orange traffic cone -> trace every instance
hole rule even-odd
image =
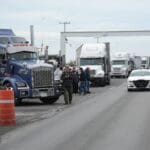
[[[15,113],[14,97],[14,91],[12,90],[7,89],[5,90],[0,90],[0,125],[6,126],[10,125],[14,125],[16,124]]]

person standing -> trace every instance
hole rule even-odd
[[[91,93],[90,90],[90,68],[88,66],[85,70],[86,81],[85,85],[86,83],[86,93],[90,94]]]
[[[65,104],[71,104],[72,102],[73,87],[73,78],[72,73],[69,67],[67,66],[66,66],[63,71],[61,79],[62,79],[62,84],[64,91],[64,98]]]
[[[79,79],[79,75],[75,67],[74,67],[72,71],[73,75],[73,93],[78,93],[78,87]]]
[[[62,67],[60,67],[59,64],[54,72],[54,80],[60,82],[62,74]]]
[[[80,68],[80,74],[79,79],[80,83],[79,88],[79,94],[81,94],[85,95],[86,93],[86,83],[85,85],[86,81],[85,73],[83,69],[84,68]]]

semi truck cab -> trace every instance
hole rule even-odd
[[[105,86],[106,84],[110,84],[110,73],[111,69],[110,62],[110,43],[106,42],[107,43],[98,43],[84,44],[81,46],[76,50],[77,60],[77,66],[81,67],[84,69],[88,67],[89,69],[90,67],[91,82],[92,84]]]
[[[61,86],[57,84],[55,84],[54,79],[54,69],[52,65],[45,63],[38,58],[38,51],[36,47],[31,46],[27,43],[24,43],[26,40],[23,38],[19,38],[19,39],[23,39],[24,42],[16,42],[11,43],[10,41],[5,43],[0,43],[0,82],[1,86],[9,87],[13,88],[15,97],[15,102],[16,104],[21,102],[23,98],[40,98],[41,101],[45,103],[53,103],[58,100],[58,99],[61,94]],[[13,32],[9,31],[10,35],[6,34],[8,32],[4,32],[5,33],[4,37],[1,33],[2,30],[0,29],[0,38],[5,37],[9,39],[13,37],[18,38],[18,37],[13,36]]]

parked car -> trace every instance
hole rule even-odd
[[[133,70],[127,80],[127,89],[128,91],[135,90],[150,89],[150,70],[146,69],[139,69],[137,70]]]

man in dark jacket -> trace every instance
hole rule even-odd
[[[86,93],[90,93],[90,89],[89,91],[90,87],[90,68],[88,66],[85,70],[86,82]]]
[[[79,78],[80,82],[79,90],[79,94],[84,94],[85,96],[86,92],[86,78],[85,73],[83,69],[84,68],[80,68],[80,74]]]
[[[79,76],[78,71],[77,73],[75,66],[72,71],[73,75],[73,91],[74,93],[78,93],[78,86],[79,80]]]
[[[62,83],[64,91],[64,98],[65,104],[71,104],[72,102],[73,87],[72,83],[73,85],[73,78],[72,73],[69,67],[67,65],[64,69],[63,73],[62,74]]]

